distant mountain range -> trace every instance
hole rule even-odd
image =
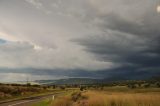
[[[156,70],[146,71],[142,71],[128,70],[127,70],[122,69],[118,71],[116,70],[111,70],[105,71],[107,70],[95,71],[91,71],[75,70],[77,71],[72,70],[65,72],[67,71],[50,71],[51,75],[62,75],[62,73],[66,74],[64,75],[70,77],[65,79],[51,80],[36,80],[35,83],[44,84],[90,84],[105,83],[117,81],[137,80],[145,80],[156,79],[160,78],[160,71]],[[43,70],[42,72],[44,72]]]
[[[56,84],[54,85],[69,84],[100,84],[104,83],[102,84],[106,83],[120,81],[127,81],[132,79],[130,79],[119,77],[111,77],[113,78],[109,77],[111,78],[98,79],[86,78],[69,78],[65,79],[51,80],[36,80],[35,83],[43,84],[48,85],[52,85]],[[145,79],[136,79],[139,80],[151,80],[160,81],[160,76],[152,76],[151,78]]]
[[[48,84],[46,85],[50,84],[48,85],[57,84],[55,85],[60,84],[93,84],[97,83],[102,79],[98,79],[84,78],[67,78],[69,79],[65,79],[53,80],[37,80],[34,82],[41,84]]]

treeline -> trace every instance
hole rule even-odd
[[[121,86],[125,86],[132,89],[137,88],[152,88],[150,87],[155,88],[160,88],[160,83],[159,81],[151,80],[144,81],[138,80],[140,81],[136,80],[129,80],[127,81],[116,81],[104,83],[88,84],[65,84],[59,85],[61,84],[57,85],[51,85],[49,86],[53,86],[54,90],[56,88],[66,89],[67,88],[79,88],[81,90],[93,88],[99,89],[103,89],[104,87],[108,87]]]
[[[50,86],[36,85],[31,85],[30,83],[26,84],[6,84],[0,83],[0,99],[11,98],[17,96],[23,96],[35,94],[46,92],[50,90],[51,88]]]

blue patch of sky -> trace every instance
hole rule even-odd
[[[0,39],[0,44],[3,44],[7,42],[6,40]]]

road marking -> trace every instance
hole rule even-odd
[[[30,100],[26,101],[13,104],[7,106],[14,106],[26,103],[33,101],[36,101],[37,99],[33,100]],[[40,99],[42,99],[47,97],[43,97]],[[54,98],[54,95],[53,96]]]
[[[29,101],[20,102],[15,104],[7,105],[10,106],[15,106],[21,104],[22,104],[33,101],[35,100],[27,100]]]

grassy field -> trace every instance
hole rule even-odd
[[[112,86],[103,86],[94,85],[90,87],[86,86],[80,86],[76,88],[68,87],[67,85],[63,85],[55,87],[56,86],[32,85],[25,85],[5,84],[1,84],[0,87],[0,102],[1,102],[20,99],[31,96],[37,96],[49,94],[58,92],[62,92],[64,93],[60,95],[56,95],[54,100],[51,98],[46,99],[38,103],[32,105],[35,106],[160,106],[160,88],[153,86],[147,87],[147,88],[142,86],[138,87],[118,86],[120,85]]]
[[[79,90],[75,89],[73,90],[69,90],[69,91],[64,93],[61,95],[55,97],[55,100],[51,99],[53,98],[48,98],[38,103],[33,104],[33,106],[71,106],[70,102],[71,103],[72,103],[72,99],[71,98],[74,93],[76,93],[81,92]],[[69,103],[70,104],[67,103],[68,101]]]
[[[129,89],[121,87],[111,87],[109,88],[104,88],[104,90],[96,90],[94,89],[85,91],[81,91],[71,92],[64,95],[58,97],[54,100],[49,99],[45,100],[38,104],[33,106],[160,106],[160,90],[159,88],[155,89],[156,88],[140,89]]]
[[[82,94],[82,98],[83,96],[88,99],[83,99],[78,102],[77,103],[75,106],[160,106],[160,93],[156,94],[158,93],[133,93],[111,92],[101,91],[103,92],[93,91],[89,91],[87,92]]]
[[[5,84],[0,84],[0,103],[6,102],[9,101],[17,100],[25,98],[32,97],[41,96],[51,94],[59,92],[65,92],[71,89],[72,91],[71,87],[70,89],[68,88],[64,89],[66,90],[59,88],[54,88],[51,86],[38,86],[32,85],[34,86],[30,85],[30,86],[25,85]]]

